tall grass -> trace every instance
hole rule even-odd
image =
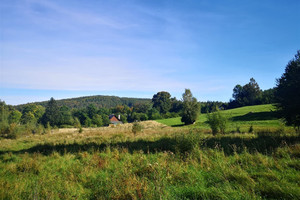
[[[295,134],[276,133],[262,134],[243,134],[213,135],[204,133],[199,129],[191,129],[184,133],[172,133],[155,135],[146,127],[144,132],[134,136],[131,131],[109,135],[85,131],[81,134],[76,133],[41,135],[22,138],[16,140],[2,139],[0,145],[0,199],[263,199],[300,199],[299,185],[300,153],[299,135]],[[154,129],[158,132],[165,129]]]

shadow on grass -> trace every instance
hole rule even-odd
[[[210,148],[218,148],[223,150],[226,155],[231,155],[235,152],[238,153],[242,153],[246,147],[248,152],[253,153],[257,152],[268,155],[273,153],[277,148],[285,146],[289,146],[297,144],[300,142],[300,136],[260,136],[256,138],[247,139],[238,137],[232,137],[212,138],[210,139],[205,141],[204,146]],[[298,156],[299,158],[300,156],[300,151]]]
[[[232,117],[232,121],[248,121],[265,120],[275,120],[280,118],[278,112],[274,111],[270,112],[265,112],[253,113],[251,112],[241,116],[238,116]]]
[[[120,142],[116,143],[96,143],[94,142],[81,144],[77,143],[69,144],[49,144],[37,145],[31,148],[18,151],[0,151],[0,155],[5,153],[22,154],[26,152],[31,154],[36,153],[40,153],[44,155],[49,155],[56,151],[61,154],[70,153],[76,153],[86,151],[90,152],[97,151],[103,151],[108,147],[121,149],[126,148],[131,154],[135,151],[142,151],[145,153],[154,153],[168,151],[175,153],[179,153],[183,154],[191,152],[195,145],[199,145],[203,149],[214,149],[223,150],[226,155],[231,155],[234,153],[242,153],[246,147],[248,152],[253,153],[258,152],[264,154],[270,154],[275,151],[278,147],[294,145],[300,142],[300,136],[262,136],[255,138],[228,137],[227,136],[219,137],[215,137],[207,139],[199,139],[195,140],[195,137],[191,137],[182,135],[171,138],[162,138],[156,141],[150,141],[144,140]],[[295,156],[300,157],[300,154]]]
[[[186,125],[184,124],[178,124],[174,125],[171,125],[171,127],[182,127]]]

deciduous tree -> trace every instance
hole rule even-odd
[[[234,107],[245,106],[249,105],[253,105],[258,104],[261,96],[261,92],[260,88],[258,84],[255,80],[254,78],[251,78],[249,83],[244,85],[244,86],[239,85],[239,84],[234,87],[232,96],[234,99],[234,101],[231,101],[231,105],[235,105],[231,107]]]
[[[183,93],[183,109],[181,121],[185,123],[186,125],[191,124],[192,124],[197,120],[198,116],[200,113],[200,103],[198,103],[197,99],[194,97],[193,96],[190,90],[191,89],[185,89],[185,93]]]
[[[17,110],[14,110],[10,112],[9,117],[9,123],[19,123],[22,116],[22,113]]]
[[[166,113],[170,110],[171,106],[171,98],[170,100],[171,95],[168,92],[162,91],[154,95],[152,99],[153,105],[153,107],[157,109],[159,112],[164,114]]]
[[[71,111],[67,106],[62,106],[60,109],[60,117],[61,117],[59,121],[59,124],[70,125],[74,124],[74,120],[72,116]]]

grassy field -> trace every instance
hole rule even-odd
[[[66,129],[54,130],[51,134],[41,135],[28,135],[14,140],[6,139],[0,139],[0,199],[148,199],[264,199],[300,199],[300,136],[289,127],[284,127],[284,131],[277,131],[283,126],[276,117],[271,118],[270,104],[259,107],[248,107],[224,111],[232,120],[231,124],[239,123],[246,128],[251,124],[255,127],[256,133],[231,133],[213,136],[205,123],[205,114],[194,126],[180,126],[180,122],[177,118],[164,121],[168,126],[152,121],[142,122],[143,131],[135,134],[131,132],[132,124],[126,124],[115,127],[85,129],[79,134],[77,129]],[[258,131],[259,127],[266,129]]]
[[[254,131],[259,131],[268,129],[272,131],[276,129],[280,129],[284,128],[287,132],[293,131],[291,127],[284,126],[282,120],[278,116],[276,109],[273,105],[269,104],[265,105],[247,106],[244,107],[233,109],[222,111],[220,112],[228,118],[228,127],[227,132],[236,132],[237,128],[239,128],[241,132],[248,132],[251,125]],[[189,126],[185,126],[185,128],[198,128],[206,130],[209,130],[209,126],[206,121],[207,121],[206,114],[201,114],[195,124]],[[183,126],[180,116],[176,118],[172,118],[159,120],[155,120],[158,122],[172,127],[179,127]]]

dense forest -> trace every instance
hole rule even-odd
[[[98,108],[110,108],[115,107],[119,105],[126,105],[130,107],[131,107],[135,104],[140,103],[150,103],[152,99],[142,98],[129,98],[125,97],[109,96],[98,95],[94,96],[87,96],[83,97],[73,98],[58,100],[56,101],[58,106],[66,106],[71,109],[74,108],[80,109],[85,108],[91,104]],[[34,104],[43,106],[44,107],[47,105],[48,101],[44,101],[42,102],[35,102]],[[16,109],[21,110],[23,110],[26,105],[27,104],[24,104],[16,106]]]

